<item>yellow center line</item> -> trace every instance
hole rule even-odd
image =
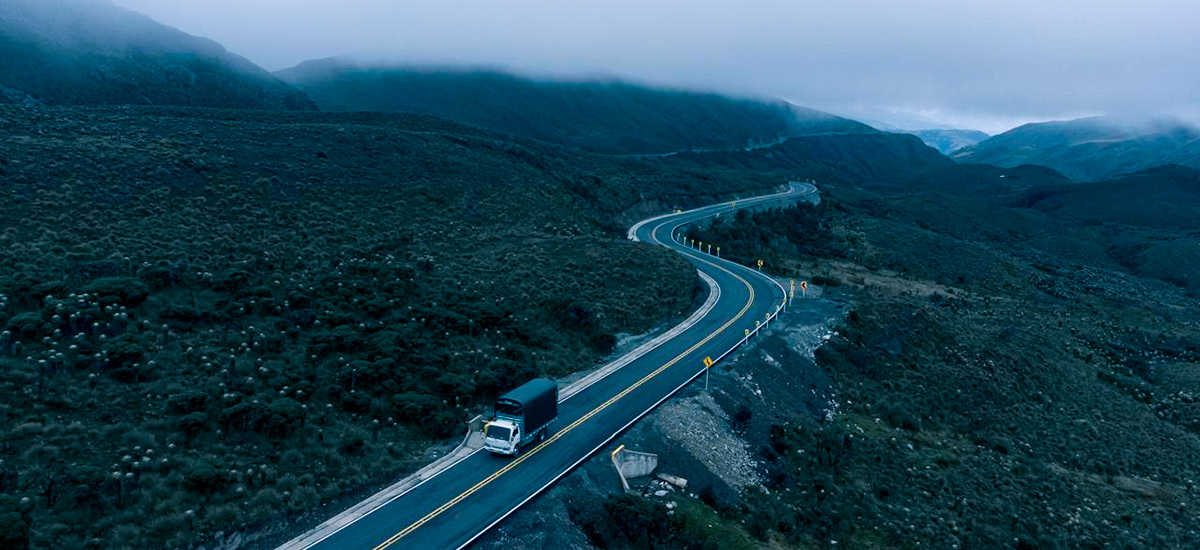
[[[695,259],[727,273],[746,286],[750,293],[748,301],[736,315],[716,330],[668,362],[586,414],[568,426],[560,430],[551,437],[525,453],[518,456],[502,468],[478,483],[376,546],[373,550],[384,550],[492,482],[557,440],[657,376],[723,332],[730,326],[744,316],[754,303],[755,295],[753,287],[747,280],[724,267],[694,255]]]

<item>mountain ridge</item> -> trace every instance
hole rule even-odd
[[[712,93],[652,88],[613,79],[568,81],[540,80],[492,69],[451,68],[362,65],[343,58],[328,58],[305,62],[274,74],[309,94],[323,110],[340,111],[417,112],[483,128],[609,154],[660,154],[692,149],[735,149],[770,143],[786,136],[833,132],[878,133],[865,124],[777,100],[731,98]]]
[[[317,107],[307,96],[241,56],[232,53],[218,43],[159,23],[147,16],[101,0],[6,0],[0,7],[0,86],[4,87],[0,102],[60,105],[108,105],[131,104],[311,111]]]
[[[980,142],[950,155],[958,162],[993,164],[1004,168],[1022,164],[1037,164],[1050,167],[1077,181],[1095,181],[1162,165],[1177,164],[1200,169],[1200,129],[1180,121],[1165,119],[1142,121],[1129,121],[1108,117],[1089,117],[1074,120],[1027,124]]]

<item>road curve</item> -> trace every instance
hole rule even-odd
[[[620,433],[702,373],[705,356],[718,361],[745,339],[745,330],[752,330],[777,310],[784,299],[784,287],[752,269],[702,253],[674,241],[671,236],[683,225],[738,209],[802,200],[817,190],[808,184],[793,184],[785,192],[656,217],[636,224],[628,231],[631,239],[665,246],[685,255],[721,292],[715,306],[688,329],[561,402],[557,430],[546,442],[522,452],[517,458],[498,457],[484,451],[475,452],[435,476],[320,539],[307,544],[301,549],[342,550],[424,549],[437,550],[463,548],[616,438]]]

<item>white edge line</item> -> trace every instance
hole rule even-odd
[[[455,550],[461,550],[468,546],[485,533],[519,509],[525,504],[540,494],[594,455],[631,426],[688,385],[704,374],[704,369],[702,369],[619,429],[615,431],[599,445],[587,453],[569,467],[561,472],[551,480],[469,539]],[[723,358],[739,347],[748,339],[744,338],[723,354],[718,359]],[[771,281],[782,291],[783,287],[774,278],[768,277],[754,270],[749,270]],[[744,266],[726,260],[725,263],[749,269]],[[778,305],[772,317],[777,316],[782,307]],[[786,300],[786,290],[784,296]]]

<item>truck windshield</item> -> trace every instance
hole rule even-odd
[[[510,439],[510,429],[506,427],[502,426],[491,425],[487,427],[486,437],[498,439],[506,441]]]

